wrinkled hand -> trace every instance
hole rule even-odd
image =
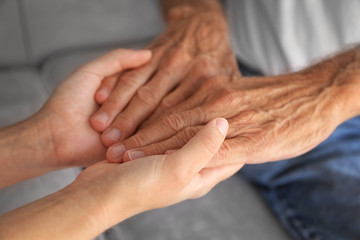
[[[236,61],[229,46],[227,29],[225,21],[222,15],[202,13],[196,13],[193,15],[171,21],[166,31],[146,48],[151,50],[153,54],[152,60],[146,65],[122,74],[119,78],[115,77],[104,81],[96,94],[96,98],[101,107],[92,118],[91,122],[94,129],[100,132],[106,131],[102,134],[102,141],[106,146],[110,146],[119,140],[123,140],[133,134],[141,123],[156,110],[153,119],[157,118],[167,109],[185,100],[195,92],[207,78],[216,75],[239,74]]]
[[[38,120],[38,124],[39,132],[46,132],[47,137],[38,144],[44,145],[43,149],[54,153],[52,159],[45,159],[45,161],[54,161],[53,164],[57,167],[80,166],[87,166],[93,163],[104,159],[105,153],[105,149],[100,140],[100,135],[91,128],[89,121],[90,116],[95,112],[98,107],[94,99],[94,94],[103,80],[117,74],[126,69],[138,67],[150,60],[151,53],[147,51],[121,50],[117,49],[95,60],[80,67],[73,73],[58,87],[44,106],[34,117]]]
[[[229,177],[241,168],[242,164],[231,166],[208,169],[204,168],[217,152],[225,138],[228,127],[228,122],[224,119],[217,119],[210,122],[194,137],[182,148],[176,152],[166,155],[151,156],[122,164],[114,164],[103,162],[94,165],[83,171],[75,181],[72,186],[82,191],[86,190],[90,195],[88,201],[96,203],[97,209],[102,209],[104,216],[97,217],[95,221],[107,224],[106,228],[111,226],[128,217],[147,210],[168,206],[190,198],[197,198],[202,196],[212,189],[217,183]]]
[[[190,99],[169,110],[156,121],[144,124],[137,133],[128,139],[109,148],[107,154],[108,160],[114,162],[131,160],[141,156],[163,153],[168,150],[181,148],[199,129],[205,122],[215,117],[223,117],[228,119],[230,127],[226,140],[218,153],[209,166],[217,166],[238,163],[258,163],[289,158],[299,155],[313,148],[328,137],[337,126],[349,116],[345,108],[347,95],[345,90],[344,75],[327,76],[310,68],[310,70],[282,76],[245,78],[239,77],[212,77]]]

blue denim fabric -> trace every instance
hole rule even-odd
[[[301,156],[291,159],[270,163],[255,165],[247,165],[239,172],[252,182],[260,191],[265,200],[283,225],[295,239],[302,240],[360,240],[360,117],[356,117],[340,125],[328,139],[311,151]]]

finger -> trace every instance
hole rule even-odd
[[[164,163],[164,170],[166,171],[173,172],[175,168],[175,170],[179,175],[179,176],[183,175],[184,179],[192,178],[194,175],[199,173],[213,157],[216,154],[224,140],[227,133],[228,127],[228,123],[226,119],[222,118],[219,118],[211,121],[200,130],[198,134],[193,137],[185,146],[172,155],[169,155],[167,159]]]
[[[107,99],[98,110],[91,118],[91,122],[95,130],[101,132],[105,130],[112,122],[118,114],[120,112],[124,109],[138,88],[146,82],[156,70],[157,59],[153,59],[151,63],[131,71],[124,73],[118,80],[113,90]],[[116,134],[113,134],[112,138],[116,138]]]
[[[125,153],[123,157],[123,162],[128,162],[126,161],[134,160],[140,157],[146,156],[157,155],[161,155],[172,149],[179,149],[183,147],[191,138],[197,134],[197,133],[201,128],[201,126],[198,126],[194,127],[190,127],[186,128],[167,140],[161,142],[155,143],[142,147],[143,148],[133,149],[125,152]]]
[[[108,160],[115,162],[121,161],[122,157],[126,150],[134,149],[138,148],[143,147],[150,144],[163,141],[170,138],[175,135],[182,130],[189,126],[195,126],[202,125],[211,119],[206,115],[207,113],[199,108],[197,108],[190,111],[181,113],[181,115],[177,114],[174,114],[167,116],[145,129],[140,130],[134,135],[124,141],[120,143],[115,144],[109,147],[108,152]]]
[[[195,80],[190,78],[186,78],[186,80],[182,81],[180,85],[172,92],[162,99],[161,103],[154,113],[149,118],[144,125],[145,126],[152,123],[153,122],[161,116],[167,109],[171,108],[180,103],[183,102],[189,98],[198,88],[197,84],[195,84],[200,82],[201,81],[197,79]]]
[[[204,101],[205,97],[206,99],[206,94],[203,93],[205,92],[199,91],[192,96],[188,99],[171,108],[167,109],[164,113],[157,118],[152,116],[142,124],[138,129],[142,129],[146,128],[151,125],[157,120],[161,119],[162,117],[166,118],[166,116],[170,115],[173,113],[180,113],[198,107],[196,106],[201,106]],[[162,113],[165,110],[161,110]],[[209,119],[206,120],[209,121]]]
[[[209,192],[212,189],[219,183],[223,181],[232,176],[241,169],[244,165],[243,163],[239,164],[233,165],[213,168],[205,168],[200,171],[199,174],[194,177],[188,186],[190,193],[189,193],[191,198],[198,198],[203,196]]]
[[[103,56],[96,59],[78,68],[75,72],[80,72],[90,74],[96,77],[100,82],[106,77],[108,77],[120,72],[125,69],[133,68],[138,67],[144,64],[150,60],[151,56],[151,51],[147,50],[139,50],[121,49],[117,49],[111,51]]]
[[[118,75],[114,75],[116,76],[107,77],[102,81],[100,86],[98,89],[95,94],[95,100],[98,104],[102,104],[108,97],[112,91],[114,87],[115,86],[119,76]]]
[[[123,140],[135,132],[136,128],[152,113],[159,104],[164,95],[165,95],[176,85],[180,78],[181,73],[180,68],[173,71],[167,69],[159,71],[148,83],[140,88],[131,100],[129,104],[123,112],[119,114],[110,126],[108,130],[103,133],[102,138],[103,142],[106,146],[110,146],[116,142]],[[119,133],[115,136],[119,138],[114,138],[115,133]]]

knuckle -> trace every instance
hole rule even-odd
[[[163,124],[171,129],[176,132],[177,132],[183,129],[184,124],[185,126],[183,118],[178,114],[177,113],[173,113],[168,115],[163,118]]]
[[[194,71],[199,71],[199,73],[203,73],[201,74],[210,78],[211,77],[216,73],[216,69],[215,65],[212,60],[206,57],[200,59],[196,66],[196,70]]]
[[[218,88],[223,82],[222,77],[220,76],[212,76],[214,77],[207,78],[204,82],[202,86],[202,88],[208,90],[206,89],[211,89]]]
[[[136,98],[142,102],[147,105],[152,105],[157,103],[158,101],[158,97],[155,90],[150,87],[146,86],[139,88],[138,91],[136,93]]]
[[[130,115],[124,112],[123,112],[115,119],[114,124],[115,125],[121,127],[123,129],[131,129],[133,128],[133,124],[134,120]]]
[[[89,63],[85,63],[77,67],[73,72],[73,74],[78,74],[83,77],[86,78],[92,79],[93,78],[101,79],[103,78],[100,74],[93,72],[92,71],[89,67]]]
[[[163,109],[167,109],[175,105],[174,102],[174,100],[173,99],[169,97],[166,97],[162,99],[160,106]]]
[[[118,107],[121,103],[121,99],[119,98],[115,98],[117,97],[110,96],[106,101],[104,104],[104,106],[108,107],[108,108],[113,110],[118,109]]]
[[[140,84],[140,82],[142,75],[141,71],[137,70],[133,71],[130,71],[126,73],[122,76],[121,76],[120,80],[122,84],[125,84],[129,86],[136,86]]]
[[[232,149],[228,143],[226,142],[225,141],[222,145],[220,150],[219,151],[219,155],[221,159],[227,158],[227,157],[231,155],[232,151]]]
[[[149,146],[149,150],[150,148],[151,150],[152,155],[159,154],[165,154],[163,153],[167,150],[162,143],[154,143],[156,144],[152,144]]]
[[[187,59],[187,55],[184,49],[180,48],[178,48],[174,50],[173,51],[169,57],[168,60],[165,65],[170,68],[174,68],[175,69],[179,66],[183,64]]]
[[[196,135],[199,130],[197,127],[188,127],[184,129],[181,133],[181,138],[184,139],[184,143],[188,142],[188,141]]]
[[[232,106],[234,103],[236,99],[236,93],[234,91],[227,89],[222,89],[220,94],[221,94],[220,98],[218,98],[218,104],[220,104],[224,106]]]
[[[146,139],[143,134],[142,135],[139,131],[138,133],[129,138],[126,143],[124,143],[127,149],[143,147],[145,144],[146,146]]]

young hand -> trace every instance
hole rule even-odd
[[[219,182],[230,176],[240,169],[243,164],[234,165],[225,167],[213,168],[205,168],[209,161],[214,157],[224,140],[229,125],[225,119],[217,119],[210,122],[205,126],[181,149],[171,154],[165,155],[150,156],[133,161],[121,164],[116,164],[105,162],[98,163],[84,170],[74,182],[71,188],[85,190],[89,193],[91,197],[86,197],[97,204],[97,209],[103,209],[103,216],[98,220],[102,222],[106,219],[107,228],[126,218],[138,213],[151,209],[168,206],[190,198],[197,198],[205,194]]]
[[[44,160],[57,167],[80,166],[86,166],[104,159],[105,148],[100,140],[100,135],[91,128],[89,118],[99,108],[94,99],[95,93],[103,81],[113,77],[128,69],[139,67],[149,61],[151,57],[151,53],[146,50],[137,51],[131,50],[117,49],[76,69],[65,81],[58,86],[52,95],[44,106],[33,118],[36,118],[39,131],[45,137],[40,137],[43,150],[50,150],[52,154],[43,154],[51,159]],[[104,116],[98,116],[101,120]]]

